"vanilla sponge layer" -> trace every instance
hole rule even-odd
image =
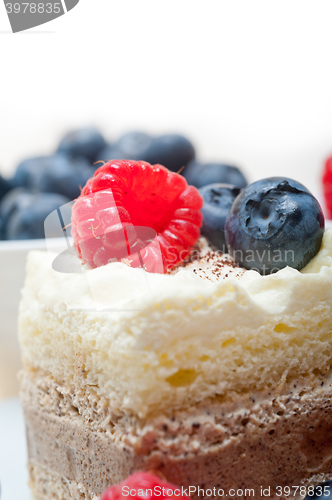
[[[301,273],[288,267],[270,276],[260,276],[256,271],[247,271],[238,279],[229,277],[214,283],[184,269],[173,275],[150,274],[141,269],[133,269],[122,263],[112,263],[94,270],[85,270],[80,274],[61,273],[51,269],[55,254],[31,251],[28,258],[26,283],[23,290],[19,318],[19,334],[23,360],[29,365],[51,374],[58,380],[73,382],[83,375],[86,383],[100,396],[108,398],[121,408],[131,410],[141,416],[153,412],[185,407],[208,397],[233,391],[240,392],[265,388],[277,384],[287,376],[328,369],[332,356],[332,230],[324,234],[322,249]]]

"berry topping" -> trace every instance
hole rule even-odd
[[[254,269],[263,274],[269,274],[277,271],[287,266],[300,270],[314,257],[320,248],[324,230],[324,218],[322,210],[318,202],[310,192],[301,184],[289,178],[272,177],[255,182],[242,191],[234,202],[226,222],[226,240],[229,252],[238,263],[247,269]]]
[[[201,210],[203,215],[203,222],[201,232],[211,243],[219,249],[227,253],[225,234],[225,225],[227,217],[235,199],[240,192],[240,188],[233,185],[217,183],[215,184],[210,184],[199,189],[199,191],[203,199],[204,203]]]
[[[326,160],[325,165],[325,167],[323,173],[323,190],[327,212],[327,214],[328,218],[332,218],[332,156],[331,156]]]
[[[126,480],[119,484],[111,487],[102,495],[100,500],[107,500],[134,499],[141,500],[139,499],[152,500],[156,498],[175,499],[179,499],[188,498],[186,494],[182,492],[182,488],[176,486],[161,479],[156,475],[146,472],[140,472],[130,475]]]
[[[193,159],[182,172],[188,183],[188,184],[193,185],[198,188],[211,184],[218,183],[230,184],[242,188],[247,186],[247,181],[241,171],[237,167],[219,163],[209,163],[203,164]]]
[[[142,260],[147,271],[158,272],[156,268],[157,256],[161,253],[164,266],[170,268],[188,257],[190,248],[195,244],[199,236],[202,217],[200,211],[203,201],[197,189],[192,186],[188,186],[186,180],[181,176],[168,170],[161,165],[151,165],[147,163],[122,160],[113,160],[98,168],[92,178],[88,181],[74,205],[72,215],[72,234],[81,259],[92,267],[98,267],[113,261],[128,257],[132,267],[141,266]],[[141,237],[143,228],[152,228],[155,238],[151,237],[151,231],[143,231],[145,236]]]

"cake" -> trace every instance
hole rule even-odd
[[[233,497],[280,497],[289,486],[307,487],[330,478],[332,471],[331,361],[332,357],[332,231],[326,231],[319,251],[301,271],[287,267],[266,277],[237,265],[231,256],[219,252],[201,237],[184,260],[176,262],[166,274],[150,273],[144,269],[131,267],[125,259],[94,268],[85,266],[80,274],[60,273],[53,269],[56,254],[32,251],[28,256],[27,273],[20,306],[19,335],[24,368],[20,373],[21,397],[25,418],[28,444],[30,485],[36,500],[98,499],[108,486],[122,481],[134,471],[158,471],[170,482],[185,487],[192,498],[234,493]]]

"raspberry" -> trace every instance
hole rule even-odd
[[[142,161],[112,160],[97,169],[93,177],[89,179],[74,205],[72,215],[72,234],[81,259],[92,267],[98,267],[113,261],[128,258],[132,267],[142,267],[142,262],[148,272],[164,272],[164,268],[169,268],[186,259],[192,246],[198,239],[202,222],[202,215],[200,211],[203,201],[196,188],[188,185],[184,178],[160,165],[151,165]],[[162,255],[161,269],[158,264]]]
[[[146,472],[138,472],[128,477],[126,480],[119,484],[111,487],[102,495],[100,500],[118,500],[123,499],[152,500],[156,498],[175,499],[186,499],[188,498],[186,494],[181,494],[181,488],[172,484],[162,480],[156,475]]]
[[[325,200],[325,204],[327,209],[327,214],[328,218],[332,218],[332,156],[331,156],[326,160],[322,178],[323,184],[323,191]]]

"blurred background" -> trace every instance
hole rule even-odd
[[[103,0],[93,3],[87,0],[81,0],[77,7],[61,18],[34,30],[13,35],[2,33],[10,29],[3,5],[0,6],[2,38],[1,74],[0,165],[1,172],[11,174],[19,160],[31,155],[48,154],[55,149],[63,133],[69,129],[94,124],[100,127],[110,141],[114,141],[125,131],[136,129],[156,134],[176,131],[185,134],[194,142],[198,157],[207,160],[221,160],[241,166],[251,181],[273,174],[293,176],[304,182],[318,195],[320,187],[319,178],[323,160],[332,152],[332,114],[331,25],[332,5],[330,1],[281,1],[274,3],[258,0],[229,2],[221,0],[203,3],[187,0],[160,2],[150,0],[115,2]]]
[[[51,23],[26,32],[11,34],[4,6],[0,4],[1,84],[0,103],[0,174],[8,179],[12,177],[19,162],[27,157],[53,154],[66,131],[92,125],[97,126],[112,145],[123,133],[134,130],[156,135],[175,132],[188,137],[195,147],[197,158],[203,162],[216,161],[239,166],[250,182],[272,175],[285,175],[303,182],[323,203],[321,177],[324,161],[332,152],[332,133],[331,2],[322,0],[318,3],[294,0],[272,3],[265,0],[209,1],[205,3],[187,0],[162,2],[150,0],[115,2],[81,0],[76,8]],[[0,243],[1,261],[0,313],[2,321],[0,351],[0,398],[16,393],[15,373],[18,367],[16,332],[17,302],[24,275],[24,265],[27,247],[6,241]]]

